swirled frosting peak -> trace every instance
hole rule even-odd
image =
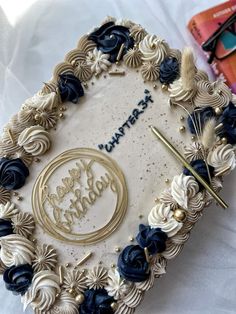
[[[31,264],[32,260],[34,256],[34,247],[32,243],[32,242],[20,235],[16,234],[11,234],[0,238],[0,242],[1,248],[0,253],[0,257],[2,261],[6,266],[10,267],[14,265],[16,266],[24,264]]]
[[[38,125],[27,128],[20,135],[18,139],[18,142],[19,146],[23,147],[26,152],[32,154],[33,156],[37,156],[42,155],[49,149],[51,144],[48,132],[44,130],[44,128]]]
[[[142,59],[145,61],[154,61],[159,65],[164,59],[167,55],[169,51],[169,47],[167,43],[162,39],[158,37],[155,35],[146,35],[143,40],[139,43],[139,49],[143,55]]]
[[[199,81],[197,84],[197,93],[195,99],[194,98],[195,105],[201,107],[210,106],[214,108],[219,107],[223,107],[227,106],[230,101],[232,97],[232,94],[230,90],[226,85],[226,84],[221,81],[217,81],[212,83],[208,81]]]
[[[26,293],[22,299],[24,306],[24,311],[30,303],[32,308],[39,311],[40,313],[48,310],[54,303],[56,298],[56,294],[60,292],[59,279],[58,275],[51,271],[45,270],[46,271],[41,271],[35,274],[32,281],[30,288]]]
[[[29,98],[25,101],[24,105],[37,109],[47,110],[51,111],[54,108],[58,106],[59,100],[58,94],[55,92],[50,92],[52,93],[44,94],[38,93],[33,96],[34,97]]]
[[[182,227],[182,223],[177,221],[173,216],[173,212],[170,207],[170,206],[163,204],[159,205],[157,205],[153,207],[148,217],[148,221],[150,226],[153,228],[159,228],[163,231],[170,237],[174,236]]]
[[[217,146],[212,150],[209,153],[207,157],[207,161],[209,165],[213,166],[216,174],[222,172],[226,171],[225,172],[224,174],[228,173],[234,169],[236,165],[236,159],[234,149],[232,145],[231,144],[227,144],[227,145],[222,144],[222,145]]]
[[[189,200],[195,196],[198,192],[199,190],[199,186],[197,182],[194,177],[190,176],[185,176],[184,174],[180,174],[180,175],[175,176],[172,182],[171,187],[171,192],[172,196],[180,206],[187,210],[188,208],[189,210]]]

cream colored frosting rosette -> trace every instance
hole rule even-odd
[[[30,154],[34,156],[38,156],[42,155],[50,149],[51,143],[49,133],[45,131],[43,127],[36,125],[31,127],[24,130],[20,135],[18,139],[18,145],[24,148],[25,151]]]
[[[218,146],[217,146],[210,151],[207,157],[207,160],[208,164],[214,167],[216,175],[221,173],[225,174],[224,175],[229,173],[235,168],[236,164],[235,150],[233,146],[231,144],[227,144],[227,145],[222,144]]]
[[[142,57],[143,61],[148,62],[154,61],[158,64],[160,64],[168,54],[169,50],[169,47],[165,40],[164,40],[160,38],[155,35],[146,35],[143,40],[139,43],[139,49],[141,52],[143,56]]]

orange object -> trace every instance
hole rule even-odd
[[[188,24],[188,28],[195,39],[205,52],[206,56],[208,57],[208,61],[211,65],[216,76],[224,80],[232,90],[236,94],[236,0],[231,0],[202,12],[192,17],[192,18]]]

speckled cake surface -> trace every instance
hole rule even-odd
[[[141,26],[128,20],[116,20],[109,17],[97,28],[82,37],[75,48],[66,55],[64,61],[54,67],[52,77],[39,92],[26,101],[3,129],[0,145],[0,249],[1,272],[7,289],[21,296],[24,309],[30,305],[35,313],[88,314],[133,313],[143,298],[146,291],[152,288],[155,279],[166,273],[167,262],[179,254],[190,235],[190,231],[214,198],[202,185],[151,132],[150,125],[157,127],[216,194],[222,187],[223,177],[234,169],[236,136],[235,129],[236,98],[222,81],[210,82],[206,73],[196,68],[192,50],[188,48],[181,52],[170,47],[165,40],[150,34]]]

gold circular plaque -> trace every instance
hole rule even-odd
[[[76,148],[64,152],[51,161],[42,171],[39,175],[33,188],[32,195],[32,206],[35,218],[38,223],[48,234],[57,239],[71,243],[76,243],[82,245],[92,244],[103,240],[114,232],[121,223],[127,210],[128,196],[125,179],[123,174],[116,162],[106,155],[94,149],[86,148]],[[86,215],[96,208],[97,203],[100,208],[100,214],[92,221],[93,229],[88,232],[81,232],[80,229],[87,224],[91,226],[91,221],[86,221]],[[111,213],[111,215],[108,219],[102,215],[104,209],[109,209],[107,216]],[[106,203],[106,197],[115,201]],[[96,219],[100,221],[100,225],[97,227]],[[114,204],[114,208],[108,208],[112,203]],[[102,223],[104,218],[104,224]]]

